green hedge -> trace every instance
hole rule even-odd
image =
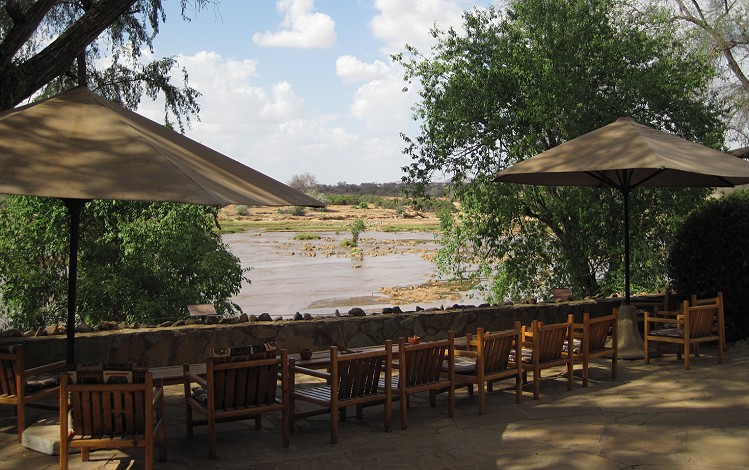
[[[692,294],[702,297],[715,296],[718,290],[724,293],[727,339],[731,341],[749,337],[749,315],[747,315],[747,303],[749,299],[749,190],[738,190],[729,195],[709,201],[706,205],[691,214],[677,233],[669,255],[669,273],[674,288],[679,295],[687,297]]]

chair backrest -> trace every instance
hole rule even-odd
[[[153,398],[153,381],[151,372],[145,372],[145,383],[119,384],[77,384],[67,383],[68,375],[63,373],[61,394],[69,393],[73,430],[76,435],[99,436],[107,437],[112,436],[144,435],[146,431],[146,426],[151,416],[151,408],[150,404]]]
[[[15,345],[0,350],[0,395],[15,396],[17,394],[16,372],[23,372],[23,353],[21,345]]]
[[[483,328],[478,328],[477,332],[476,349],[478,358],[477,365],[483,364],[483,372],[486,374],[507,370],[509,361],[510,351],[521,343],[521,329],[520,322],[515,322],[513,330],[507,330],[496,332],[485,332]]]
[[[583,324],[584,332],[587,332],[587,342],[588,352],[592,352],[605,349],[605,345],[609,335],[616,337],[618,310],[614,310],[616,311],[610,315],[590,319],[589,313],[585,312],[583,315]]]
[[[331,379],[332,393],[337,393],[337,399],[347,399],[378,394],[378,385],[382,372],[391,367],[392,357],[392,341],[388,340],[382,350],[348,353],[341,353],[336,346],[331,346]]]
[[[689,339],[715,336],[714,326],[719,317],[720,311],[719,305],[715,304],[710,304],[689,306],[688,302],[684,301],[683,309],[684,315],[685,326],[685,330],[688,325]]]
[[[213,358],[208,358],[206,366],[206,378],[209,386],[213,391],[214,409],[219,410],[239,409],[254,406],[273,405],[276,400],[279,373],[283,373],[286,368],[284,376],[288,378],[288,356],[286,350],[281,350],[281,357],[270,359],[260,359],[230,362],[220,362]]]
[[[539,325],[538,320],[533,320],[531,328],[533,339],[534,361],[537,356],[539,362],[546,362],[555,360],[561,358],[563,354],[563,345],[566,340],[571,344],[571,339],[573,323],[572,315],[568,315],[568,322],[563,323]],[[569,343],[570,351],[572,345]]]
[[[722,308],[723,306],[723,294],[720,290],[715,297],[697,298],[696,294],[691,294],[691,306],[709,305],[713,304]]]
[[[448,331],[448,339],[407,345],[404,337],[399,338],[399,382],[401,386],[411,387],[440,381],[443,363],[453,351],[454,345],[454,332]]]

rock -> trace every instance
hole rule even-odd
[[[186,324],[186,320],[182,319],[176,321],[171,325],[176,327],[179,326],[183,326]]]
[[[416,312],[424,311],[424,308],[421,307],[417,305],[415,309]]]
[[[242,323],[246,323],[250,321],[250,320],[247,314],[246,313],[242,313],[239,317],[239,322]]]
[[[212,315],[210,316],[206,316],[205,319],[205,324],[211,325],[212,324],[216,324],[219,322],[219,318],[216,316]]]
[[[491,305],[487,303],[483,303],[478,306],[479,308],[483,308],[490,307]]]
[[[117,329],[122,330],[127,328],[127,325],[125,321],[117,323]]]
[[[44,329],[46,333],[46,335],[53,335],[58,334],[58,329],[59,329],[58,325],[52,325],[45,328]]]
[[[166,321],[168,322],[163,322],[157,325],[159,328],[163,328],[172,326],[172,322],[170,322]]]
[[[118,326],[117,322],[111,321],[104,321],[106,322],[102,322],[98,325],[98,329],[101,331],[110,331],[117,330]]]
[[[250,315],[249,316],[249,321],[252,322],[256,322],[258,321],[258,317],[256,315],[252,314]]]
[[[272,319],[269,313],[265,312],[261,314],[257,317],[258,322],[259,321],[272,321]]]
[[[305,320],[312,320],[313,318],[313,316],[309,313],[304,313],[303,317],[304,317]]]
[[[7,338],[18,337],[22,337],[24,333],[20,330],[16,328],[10,328],[3,333],[3,337]]]
[[[337,308],[334,313],[334,314],[336,317],[340,317],[341,315],[339,310]]]
[[[382,310],[382,314],[391,314],[393,313],[393,309],[389,307],[384,307]]]
[[[192,319],[185,320],[185,325],[196,325],[203,324],[202,320],[198,319],[194,319],[190,318]]]
[[[224,317],[220,319],[218,323],[221,324],[238,324],[239,322],[239,318],[234,316],[232,317]]]
[[[354,307],[348,311],[348,315],[351,316],[358,317],[362,316],[366,316],[366,312],[361,308],[357,307]]]
[[[393,308],[392,306],[392,311],[394,314],[398,314],[403,313],[403,312],[399,306],[394,306]]]
[[[281,316],[277,316],[274,320],[275,321],[282,321],[285,319]]]
[[[131,324],[127,324],[126,328],[129,329],[139,329],[140,327],[141,326],[137,323],[129,323]]]
[[[303,316],[300,312],[296,312],[293,318],[293,320],[297,321],[299,320],[303,320],[304,317]]]
[[[38,337],[41,336],[46,336],[48,335],[46,329],[43,327],[38,327],[34,333],[34,336]]]
[[[28,330],[22,335],[25,337],[33,337],[35,335],[35,331],[33,330]]]

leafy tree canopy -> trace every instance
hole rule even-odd
[[[186,70],[181,85],[173,84],[169,75],[178,66],[173,56],[147,61],[143,51],[152,51],[152,42],[165,18],[161,0],[5,0],[0,7],[0,110],[12,108],[25,100],[43,98],[83,83],[107,99],[135,109],[144,95],[154,99],[159,93],[165,97],[165,123],[176,121],[181,130],[198,111],[197,91],[189,87]],[[82,215],[78,289],[78,317],[91,322],[110,320],[153,323],[183,317],[189,303],[214,303],[222,313],[236,308],[225,300],[238,292],[245,275],[238,259],[228,252],[217,232],[216,208],[183,204],[95,201],[86,204]],[[9,319],[17,326],[25,328],[60,322],[65,316],[67,298],[68,222],[64,205],[57,200],[11,196],[0,200],[0,318]],[[183,17],[188,4],[200,9],[215,2],[208,0],[181,1]]]
[[[524,0],[511,2],[506,12],[495,8],[465,13],[464,32],[433,30],[438,42],[427,56],[410,47],[395,57],[406,69],[406,81],[421,84],[420,99],[414,109],[414,118],[423,123],[417,137],[404,136],[412,160],[403,179],[417,189],[436,176],[449,179],[462,212],[443,216],[443,246],[438,261],[440,268],[456,276],[482,281],[489,300],[548,293],[550,287],[572,287],[576,295],[608,294],[623,286],[622,248],[622,209],[620,195],[612,190],[575,187],[539,187],[491,183],[495,172],[625,116],[713,147],[722,143],[721,106],[708,86],[715,72],[706,56],[679,43],[668,23],[652,24],[626,10],[626,2],[617,0]],[[665,283],[665,250],[679,221],[704,198],[706,190],[640,189],[631,196],[632,289],[654,288]]]

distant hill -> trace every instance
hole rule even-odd
[[[319,192],[326,194],[374,195],[386,197],[396,197],[401,196],[401,191],[405,184],[399,182],[383,183],[366,183],[356,184],[340,182],[334,185],[320,184],[314,185]],[[447,183],[431,183],[427,189],[427,194],[436,197],[442,197],[446,195]]]

